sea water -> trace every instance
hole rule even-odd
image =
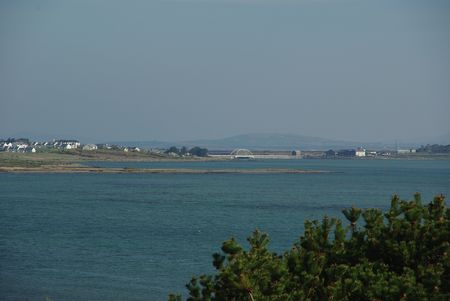
[[[342,218],[341,209],[351,206],[389,208],[391,194],[398,193],[403,199],[410,199],[415,191],[422,192],[424,201],[428,202],[436,194],[450,195],[450,161],[376,160],[273,160],[267,161],[124,163],[91,162],[91,166],[114,167],[177,168],[221,169],[226,168],[295,168],[331,171],[335,173],[313,174],[7,174],[0,174],[0,300],[43,300],[47,297],[53,300],[165,300],[170,292],[186,294],[184,286],[193,275],[214,272],[211,255],[220,250],[221,242],[233,236],[246,247],[246,238],[255,228],[267,232],[271,238],[270,248],[277,252],[287,251],[302,233],[304,220],[319,219],[325,215]]]

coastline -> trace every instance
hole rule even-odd
[[[230,158],[220,157],[200,157],[182,158],[158,157],[142,154],[105,153],[103,152],[89,153],[90,157],[83,153],[72,152],[44,153],[8,153],[2,152],[0,155],[0,173],[117,173],[122,173],[173,174],[305,174],[330,173],[333,171],[321,170],[287,169],[288,168],[278,169],[268,168],[246,169],[237,168],[233,169],[226,168],[210,169],[186,168],[140,168],[118,167],[102,167],[90,166],[83,164],[89,162],[193,162],[230,161]],[[346,160],[449,160],[450,156],[446,155],[441,156],[415,157],[409,157],[351,158]],[[335,158],[331,159],[321,158],[309,158],[305,160],[344,160],[344,158]],[[270,160],[277,160],[272,157]]]
[[[76,165],[64,166],[61,165],[57,166],[24,167],[0,167],[0,173],[96,173],[125,174],[135,173],[136,174],[314,174],[333,173],[333,171],[321,170],[287,169],[262,168],[258,169],[206,169],[172,168],[159,168],[155,169],[151,168],[110,168],[88,167]]]

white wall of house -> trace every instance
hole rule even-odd
[[[365,149],[357,149],[355,153],[355,156],[358,157],[364,157],[366,156],[366,152]]]
[[[97,145],[93,144],[87,144],[85,145],[84,145],[82,149],[85,150],[89,150],[87,151],[92,150],[96,150],[98,149]]]

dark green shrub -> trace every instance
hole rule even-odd
[[[443,196],[438,196],[428,205],[422,205],[420,195],[416,194],[413,201],[402,201],[396,196],[392,197],[390,209],[384,213],[377,209],[362,210],[355,208],[342,210],[350,225],[345,228],[340,220],[326,217],[321,221],[305,221],[305,232],[298,242],[288,251],[281,255],[268,251],[269,237],[256,230],[248,240],[250,247],[248,251],[243,248],[233,239],[223,242],[222,252],[213,255],[213,264],[217,271],[216,275],[203,275],[197,278],[193,278],[187,286],[189,293],[188,301],[225,300],[273,301],[278,300],[438,300],[450,300],[450,210],[446,207]],[[170,295],[169,301],[181,300],[180,296]]]

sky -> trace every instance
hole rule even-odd
[[[0,0],[0,138],[22,135],[51,136],[59,138],[76,138],[99,142],[119,140],[185,140],[207,138],[218,138],[247,133],[286,133],[356,141],[386,141],[450,134],[450,1],[382,0],[178,0],[168,1],[66,0],[44,1]]]

